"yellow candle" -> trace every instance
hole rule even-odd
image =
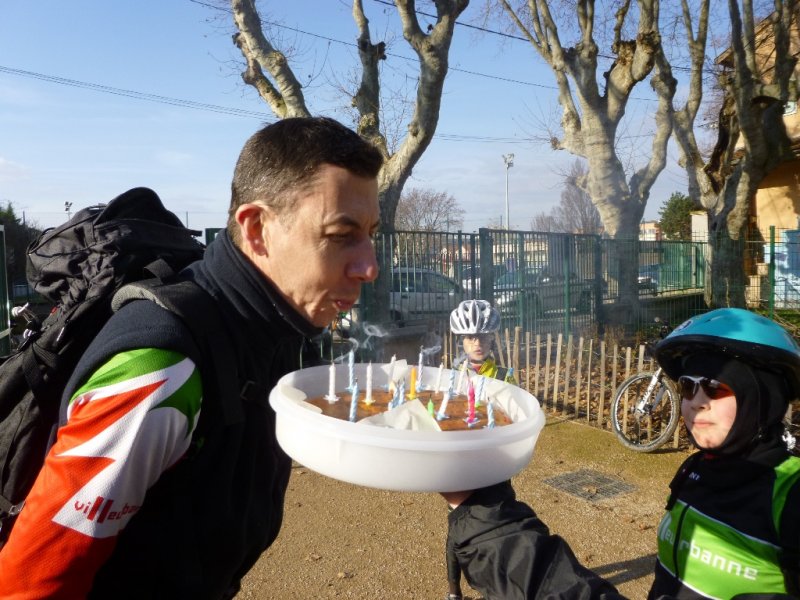
[[[412,367],[410,377],[410,384],[409,399],[416,399],[416,382],[417,372],[416,367]]]

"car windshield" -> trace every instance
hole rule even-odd
[[[522,285],[534,284],[540,271],[537,270],[526,270],[521,274],[516,271],[507,272],[496,280],[496,287],[509,287],[518,286],[520,282],[520,275],[522,278]]]

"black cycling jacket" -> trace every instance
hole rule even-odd
[[[157,347],[184,352],[199,364],[204,394],[201,414],[189,456],[163,475],[148,492],[143,506],[120,535],[114,552],[95,578],[90,598],[181,598],[204,599],[231,598],[238,592],[240,580],[277,536],[282,521],[284,496],[288,483],[291,461],[278,445],[275,436],[275,415],[267,401],[267,393],[281,376],[300,367],[305,338],[320,333],[288,306],[254,266],[232,243],[224,232],[208,247],[204,259],[190,266],[184,273],[214,298],[228,343],[218,348],[228,348],[234,356],[224,367],[204,365],[194,342],[208,327],[200,323],[201,334],[190,330],[176,316],[149,301],[130,302],[111,318],[81,361],[66,392],[68,397],[84,376],[121,350],[140,347]]]
[[[534,599],[609,600],[623,598],[611,584],[580,564],[566,541],[556,535],[551,535],[547,527],[529,506],[516,500],[514,490],[508,481],[473,492],[468,499],[449,514],[448,557],[454,556],[470,585],[490,600],[530,600]],[[449,564],[449,574],[455,565]]]

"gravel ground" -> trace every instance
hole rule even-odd
[[[277,542],[265,553],[244,580],[238,599],[284,600],[317,598],[394,599],[443,599],[446,591],[444,548],[447,509],[443,499],[436,494],[402,493],[368,489],[332,480],[295,463],[287,495],[284,525]],[[531,464],[512,481],[520,499],[530,504],[553,531],[567,540],[581,561],[611,581],[627,598],[645,598],[650,584],[656,546],[656,528],[661,517],[669,481],[687,453],[675,451],[640,454],[624,449],[611,434],[576,422],[551,420],[541,433]],[[542,480],[586,468],[634,487],[633,491],[598,500],[588,500],[549,485]],[[479,600],[481,595],[464,586],[465,599]],[[590,495],[598,490],[587,484],[579,493]]]

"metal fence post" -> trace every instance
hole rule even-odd
[[[775,284],[775,226],[771,225],[769,228],[770,250],[770,258],[768,270],[769,289],[768,308],[768,314],[770,319],[774,319]]]
[[[494,261],[493,242],[492,237],[489,230],[485,228],[479,228],[480,262],[481,297],[494,305],[494,270],[493,265]]]
[[[602,272],[603,256],[603,244],[600,236],[594,237],[594,261],[595,283],[595,310],[598,335],[602,336],[604,332],[605,317],[604,312],[604,296]]]

